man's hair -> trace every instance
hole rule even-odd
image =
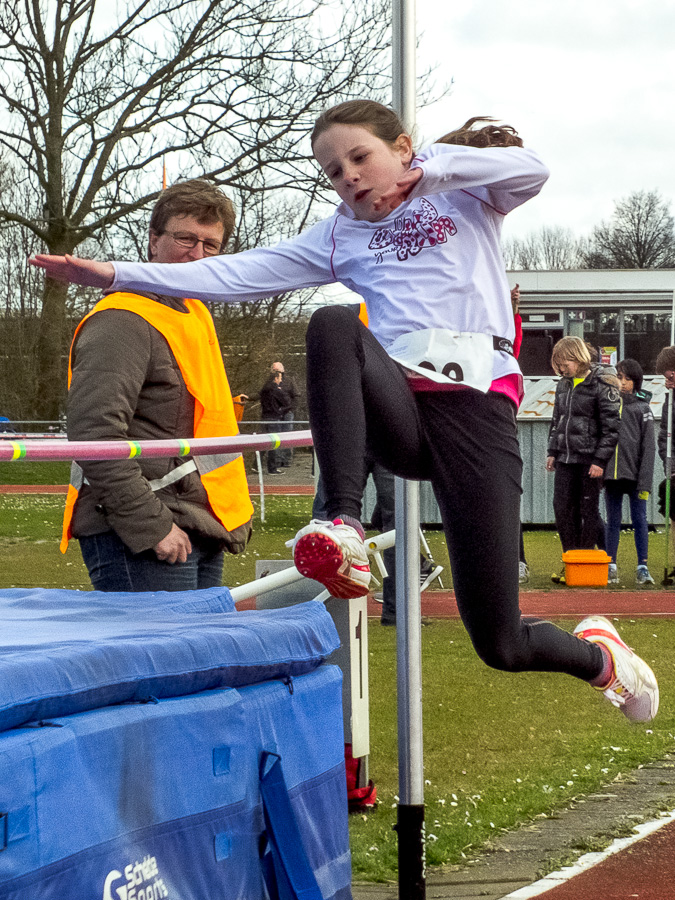
[[[152,211],[149,226],[150,230],[158,235],[164,234],[169,219],[173,216],[192,216],[202,224],[222,223],[224,229],[223,246],[227,243],[233,232],[236,220],[233,206],[230,200],[218,186],[205,179],[190,179],[173,184],[162,192]]]
[[[661,350],[657,358],[655,367],[657,374],[664,375],[666,371],[675,371],[675,346],[670,346]]]
[[[641,389],[643,379],[643,370],[639,363],[635,360],[630,358],[626,358],[617,364],[617,372],[622,374],[633,382],[634,393]]]
[[[481,126],[480,123],[490,123],[498,121],[490,117],[472,117],[463,124],[460,128],[450,132],[438,139],[436,143],[463,145],[481,148],[517,146],[522,148],[523,142],[516,131],[511,125],[498,125],[486,124]]]
[[[560,374],[559,367],[559,363],[565,360],[573,360],[584,364],[586,370],[590,369],[591,365],[591,358],[587,345],[581,338],[574,336],[567,336],[559,340],[555,345],[552,352],[551,363],[554,370]]]

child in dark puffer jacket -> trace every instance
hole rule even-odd
[[[643,372],[638,362],[632,359],[625,359],[617,365],[617,376],[620,383],[621,396],[620,409],[621,424],[618,443],[605,469],[605,495],[607,515],[606,532],[606,549],[612,560],[609,566],[609,583],[619,583],[617,556],[622,516],[623,494],[629,495],[631,519],[633,526],[638,565],[636,575],[637,585],[655,584],[648,568],[648,528],[646,506],[652,483],[655,455],[654,421],[649,404],[652,395],[642,390]]]
[[[552,353],[551,366],[562,376],[557,386],[548,443],[547,470],[555,473],[553,504],[556,523],[563,552],[574,549],[591,549],[596,545],[601,529],[599,502],[605,468],[614,451],[620,429],[619,408],[620,393],[614,376],[606,374],[603,367],[592,365],[588,348],[581,338],[569,335],[557,342]],[[551,580],[561,583],[564,576],[553,575]]]

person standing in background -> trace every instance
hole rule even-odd
[[[281,387],[286,396],[287,402],[287,409],[281,416],[281,422],[277,429],[280,433],[293,431],[293,424],[300,394],[293,376],[286,372],[283,364],[279,361],[272,363],[271,370],[272,374],[281,374]],[[278,465],[282,467],[290,467],[293,459],[293,448],[288,447],[277,450]]]
[[[553,368],[562,376],[557,386],[548,443],[547,470],[555,473],[553,504],[556,524],[564,552],[574,549],[593,549],[596,545],[600,528],[599,500],[605,468],[618,439],[620,425],[619,410],[619,389],[614,385],[615,377],[606,375],[601,367],[592,365],[588,348],[580,337],[563,337],[554,347],[551,360]],[[551,576],[554,583],[564,583],[564,574]]]
[[[659,485],[659,510],[662,516],[668,515],[670,522],[669,532],[674,554],[675,554],[675,484],[672,479],[673,475],[671,470],[671,486],[669,498],[669,508],[666,513],[666,485],[668,473],[667,458],[667,443],[670,393],[675,389],[675,345],[662,349],[657,358],[655,367],[657,374],[664,376],[666,392],[664,403],[662,407],[661,420],[658,435],[658,452],[663,464],[666,477]],[[665,574],[664,583],[669,584],[675,576],[675,568]]]
[[[265,433],[275,434],[281,431],[281,422],[285,413],[288,409],[288,397],[282,386],[282,373],[278,371],[272,371],[260,391],[261,414],[264,425]],[[267,451],[267,472],[271,475],[281,475],[280,460],[281,449],[273,448]]]
[[[638,585],[655,584],[648,568],[648,544],[647,501],[652,486],[655,452],[654,422],[649,403],[652,394],[642,391],[643,372],[638,362],[632,359],[625,359],[617,365],[617,375],[620,385],[620,429],[618,442],[605,470],[604,481],[607,516],[606,535],[606,549],[612,560],[609,566],[608,584],[619,584],[617,557],[622,517],[623,495],[628,494],[637,556],[636,581]]]

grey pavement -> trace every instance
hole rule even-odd
[[[568,807],[547,818],[537,818],[533,823],[501,835],[492,848],[465,865],[434,868],[427,871],[426,900],[500,900],[518,889],[531,884],[547,873],[573,861],[585,853],[609,844],[615,837],[627,835],[638,824],[658,816],[659,812],[675,808],[675,752],[658,761],[645,765],[606,787],[605,791],[578,798]],[[375,884],[353,883],[353,900],[398,900],[398,884]]]

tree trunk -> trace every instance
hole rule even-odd
[[[67,392],[67,355],[68,351],[66,327],[66,302],[68,285],[46,278],[43,295],[38,342],[37,377],[37,395],[35,399],[35,407],[38,418],[49,420],[57,420],[65,411],[65,400]]]

